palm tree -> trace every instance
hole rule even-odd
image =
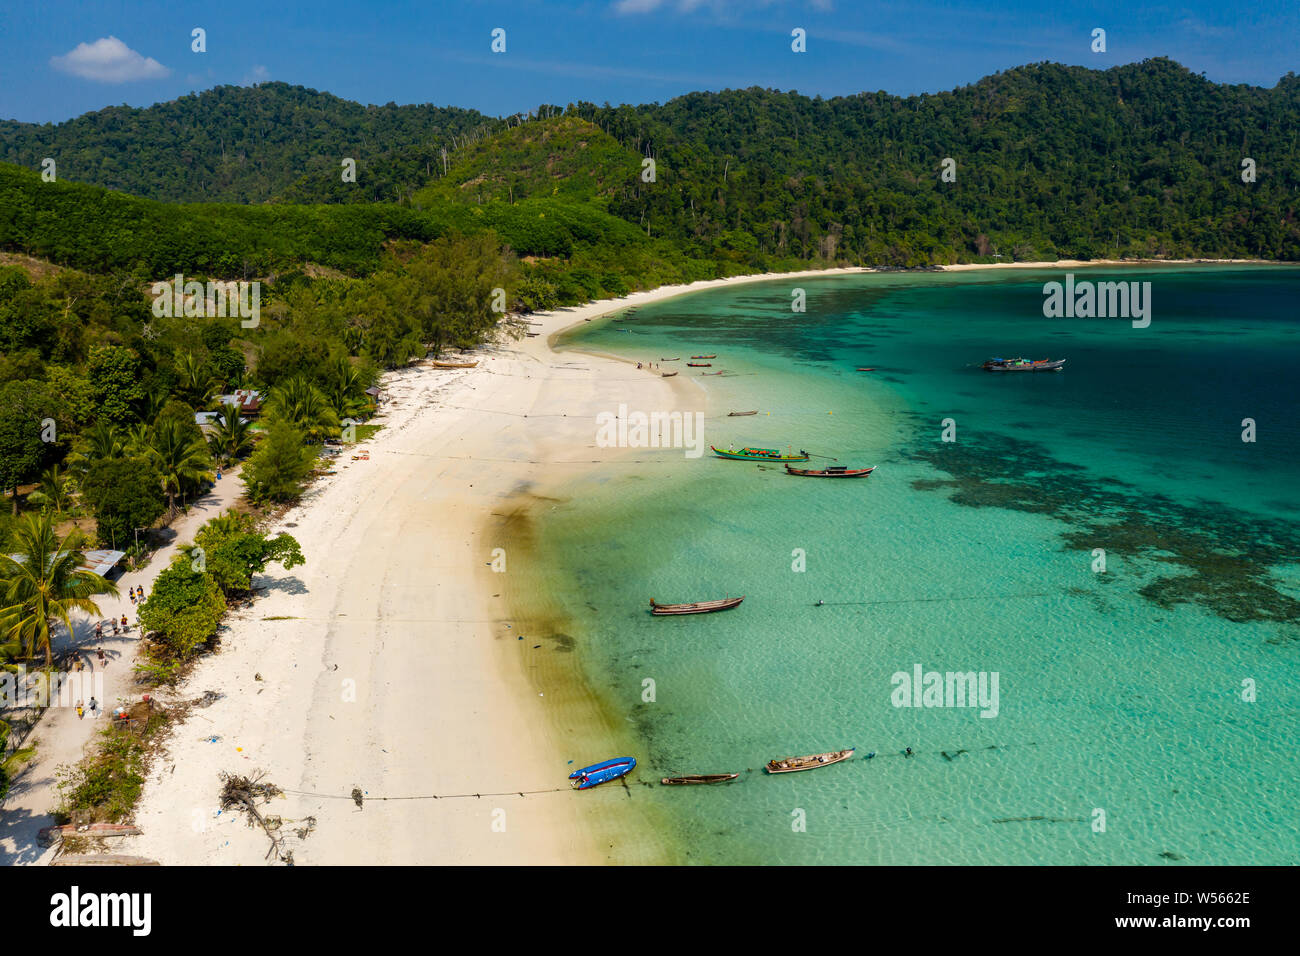
[[[122,434],[121,450],[123,454],[134,456],[141,456],[148,455],[152,440],[152,432],[149,426],[141,421],[125,427]]]
[[[56,464],[45,471],[41,476],[38,488],[29,494],[29,501],[48,507],[55,514],[66,512],[71,509],[75,490],[73,481],[67,473]]]
[[[145,394],[140,406],[141,417],[145,421],[152,421],[156,419],[166,405],[170,397],[169,393],[166,389],[158,388]]]
[[[179,388],[194,407],[201,408],[221,384],[217,378],[210,373],[206,364],[189,351],[176,355],[175,366],[179,376]]]
[[[320,390],[304,377],[296,376],[276,387],[272,392],[268,402],[269,413],[288,422],[301,432],[308,441],[317,442],[330,435],[336,434],[339,428],[339,419]]]
[[[212,477],[210,470],[211,458],[207,445],[201,436],[190,431],[189,424],[173,418],[162,418],[149,430],[147,453],[161,472],[163,492],[167,495],[169,513],[174,513],[176,497],[184,487]]]
[[[69,463],[77,472],[84,473],[96,462],[113,458],[121,454],[125,450],[121,434],[111,423],[102,420],[82,434],[79,450],[69,458]]]
[[[325,395],[339,418],[351,417],[362,414],[366,408],[365,380],[362,374],[346,357],[338,356],[330,366],[328,373],[328,383],[325,389]]]
[[[12,541],[18,559],[0,554],[0,642],[19,642],[29,657],[43,650],[47,666],[52,663],[51,629],[60,622],[72,633],[70,613],[76,610],[99,616],[100,610],[92,598],[97,595],[118,596],[117,587],[99,575],[82,569],[84,537],[76,530],[60,541],[48,514],[29,513],[15,526]]]
[[[225,463],[235,460],[252,448],[253,440],[250,423],[241,417],[239,406],[232,404],[224,404],[219,417],[213,424],[213,432],[208,440],[210,448]]]

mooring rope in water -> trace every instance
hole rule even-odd
[[[924,751],[907,750],[889,753],[872,752],[843,763],[860,763],[888,757],[910,758],[926,755],[940,755],[950,762],[957,756],[972,754],[976,752],[1038,746],[1039,741],[1015,744],[992,744],[976,748],[951,748],[946,750]],[[380,801],[391,802],[511,796],[521,796],[573,791],[573,787],[557,787],[543,789],[477,793],[412,795],[408,796],[379,796],[361,795],[360,801]],[[330,794],[281,788],[283,793],[326,799],[349,800],[358,803],[358,796],[354,794]],[[649,787],[655,787],[652,780],[631,781]],[[744,773],[759,773],[761,768],[745,768]],[[626,789],[629,781],[624,777],[619,779]],[[763,777],[776,777],[771,774],[764,774]]]
[[[872,601],[822,601],[811,605],[815,607],[826,606],[866,606],[913,603],[954,602],[988,600],[1001,600],[1021,598],[1044,597],[1055,596],[1057,592],[1030,592],[1018,594],[997,594],[958,596],[946,596],[923,598],[896,599]]]

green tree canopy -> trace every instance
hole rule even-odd
[[[82,497],[95,515],[98,525],[98,536],[101,544],[125,548],[133,539],[135,529],[148,527],[164,513],[166,506],[162,476],[150,459],[140,456],[98,459],[91,462],[81,483]]]

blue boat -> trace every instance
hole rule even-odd
[[[571,785],[576,789],[588,789],[619,778],[630,772],[637,765],[634,757],[619,757],[600,762],[573,772],[568,777],[575,782]]]

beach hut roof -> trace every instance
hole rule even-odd
[[[80,570],[92,572],[101,576],[107,575],[122,559],[125,555],[124,551],[105,549],[83,551],[83,561],[79,567]],[[20,554],[11,554],[10,558],[16,562],[21,563],[25,562],[25,556]]]

